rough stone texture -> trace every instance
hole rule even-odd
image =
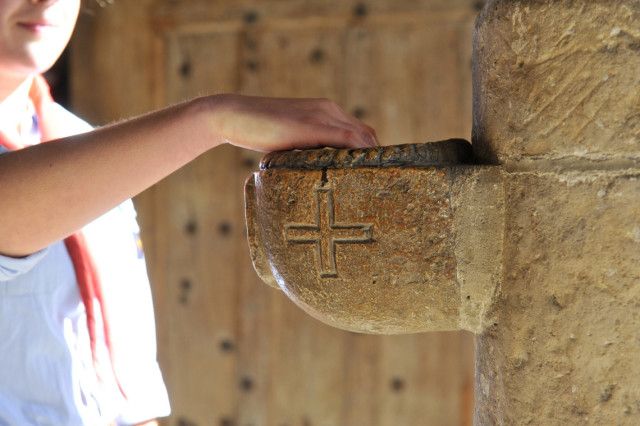
[[[482,160],[509,165],[512,161],[548,159],[554,162],[554,167],[582,160],[590,160],[625,166],[640,165],[640,72],[640,0],[501,0],[488,2],[477,23],[474,45],[474,149]]]
[[[504,281],[497,306],[496,325],[478,339],[477,354],[476,423],[481,425],[558,424],[621,424],[640,425],[640,225],[640,170],[622,171],[548,173],[532,172],[510,174],[506,182],[507,213],[504,253]]]
[[[560,424],[640,424],[640,285],[640,1],[498,0],[489,2],[476,25],[474,62],[474,150],[483,160],[501,163],[505,169],[505,224],[502,280],[493,308],[495,323],[477,338],[476,425]]]
[[[502,264],[505,200],[504,187],[505,175],[499,167],[459,167],[455,169],[452,178],[452,193],[451,200],[453,211],[455,238],[456,275],[461,297],[459,323],[459,329],[480,333],[495,321],[494,303],[502,278]]]
[[[257,271],[265,282],[283,289],[292,300],[313,316],[331,325],[354,331],[389,334],[458,329],[462,327],[478,332],[486,322],[500,271],[499,256],[501,249],[503,195],[501,171],[494,167],[380,167],[309,170],[317,156],[309,152],[309,166],[296,170],[284,169],[264,170],[249,178],[246,187],[248,232],[252,258]],[[323,155],[339,159],[349,150],[324,150]],[[300,168],[299,152],[291,152],[296,168]],[[363,151],[369,159],[380,148]],[[486,251],[475,253],[475,244],[482,244]],[[331,238],[339,239],[332,248]],[[290,161],[280,158],[281,165]],[[418,146],[413,152],[424,151]]]
[[[264,171],[256,175],[256,211],[247,214],[257,216],[259,246],[265,250],[268,263],[275,280],[293,301],[311,315],[331,325],[349,330],[376,333],[396,333],[456,329],[459,294],[455,279],[455,265],[452,235],[453,220],[449,203],[449,171],[443,170],[357,169],[346,172],[342,170],[318,171]],[[366,242],[336,244],[334,254],[329,253],[329,244],[322,244],[320,255],[314,238],[329,239],[332,233],[355,238],[366,236],[364,232],[354,229],[348,231],[330,230],[327,215],[331,209],[328,199],[331,193],[334,200],[335,222],[355,226],[361,224],[370,226],[372,233]],[[320,198],[320,233],[308,229],[308,243],[293,242],[285,227],[290,224],[318,224],[318,198]],[[317,197],[318,189],[326,189],[331,192]],[[331,272],[330,262],[335,254],[335,271]]]
[[[472,163],[472,148],[468,141],[459,139],[451,139],[451,140],[418,144],[410,144],[386,146],[364,149],[336,149],[328,148],[294,151],[273,152],[265,156],[260,165],[261,170],[272,169],[279,169],[320,170],[324,169],[376,167],[429,167]]]
[[[390,333],[462,328],[477,333],[476,425],[640,424],[640,0],[490,0],[477,23],[474,59],[474,152],[483,160],[500,166],[390,167],[349,168],[330,170],[263,170],[247,183],[249,236],[254,262],[263,279],[279,285],[303,309],[327,323],[356,331]],[[336,220],[347,221],[360,232],[360,241],[336,245],[337,273],[329,268],[319,275],[311,237],[287,232],[309,230],[314,218],[316,188],[333,188]],[[349,153],[336,153],[329,158],[344,158]]]

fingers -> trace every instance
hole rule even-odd
[[[375,147],[379,145],[375,135],[375,131],[369,127],[358,122],[344,121],[338,119],[334,119],[334,127],[341,128],[347,130],[345,134],[345,140],[352,140],[356,139],[360,141],[365,145],[360,147]]]
[[[362,148],[378,146],[375,130],[345,112],[335,103],[325,99],[292,99],[234,96],[230,97],[217,98],[216,107],[215,134],[217,138],[238,146],[258,151],[267,151],[328,146],[339,148]]]
[[[362,133],[369,142],[369,146],[379,146],[379,143],[377,139],[377,135],[374,129],[352,115],[346,113],[340,106],[333,102],[328,100],[321,100],[319,104],[329,116],[344,124],[348,123]]]
[[[374,147],[378,145],[374,134],[366,127],[353,122],[344,120],[324,114],[321,116],[316,116],[325,127],[324,131],[329,135],[331,141],[335,141],[338,146],[345,146],[351,148],[361,148]]]
[[[364,148],[376,146],[375,140],[349,123],[341,122],[335,122],[331,125],[327,124],[320,124],[311,126],[306,130],[310,133],[302,135],[301,140],[292,142],[292,146],[299,148],[317,148],[326,146],[336,148]]]

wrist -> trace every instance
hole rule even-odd
[[[238,96],[231,94],[217,94],[193,99],[190,103],[191,113],[197,117],[198,128],[196,130],[201,137],[205,146],[203,147],[204,151],[217,147],[219,145],[230,142],[227,135],[228,131],[225,127],[229,125],[229,114],[233,107],[234,100]]]
[[[195,98],[187,102],[186,109],[186,113],[191,119],[193,126],[191,130],[199,144],[197,148],[200,154],[216,147],[226,142],[221,130],[221,118],[224,101],[221,95],[214,95]]]

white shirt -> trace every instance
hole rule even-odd
[[[139,231],[132,202],[127,201],[85,227],[83,231],[100,276],[114,346],[116,373],[127,395],[126,401],[120,393],[112,373],[107,349],[104,343],[99,303],[95,302],[96,328],[99,336],[98,351],[101,380],[97,377],[93,364],[84,306],[81,300],[72,263],[63,242],[59,242],[38,253],[19,259],[0,256],[0,425],[107,425],[115,420],[119,424],[130,424],[168,415],[170,410],[166,389],[156,359],[156,341],[152,299],[144,259],[139,242]]]

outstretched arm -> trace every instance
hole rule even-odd
[[[27,255],[69,235],[125,200],[134,196],[208,150],[225,142],[259,151],[268,151],[322,146],[359,147],[376,145],[374,130],[346,114],[332,102],[325,100],[260,98],[231,95],[218,95],[197,99],[131,120],[79,135],[5,154],[0,157],[0,253],[12,256]]]

